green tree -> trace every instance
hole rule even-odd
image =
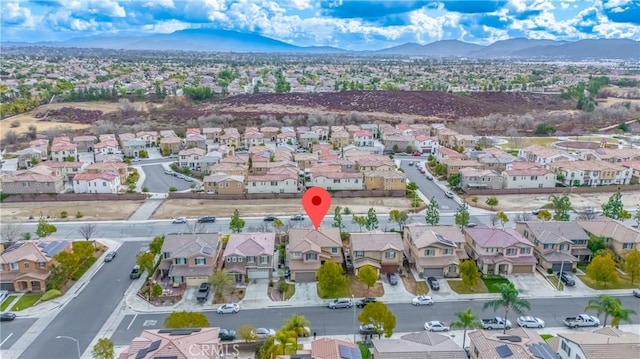
[[[613,194],[609,199],[607,203],[602,205],[603,215],[609,218],[618,220],[623,219],[627,219],[621,216],[625,216],[625,212],[623,205],[621,192],[619,190]]]
[[[603,327],[607,326],[608,317],[613,314],[616,305],[621,305],[620,300],[605,294],[601,294],[596,298],[590,299],[585,307],[584,311],[592,310],[596,311],[596,315],[598,318],[602,314],[604,314]]]
[[[610,252],[604,252],[594,257],[591,262],[586,269],[586,273],[588,277],[600,283],[605,286],[609,283],[617,283],[618,279],[618,273],[616,269],[616,264]]]
[[[153,238],[153,239],[149,245],[150,252],[158,256],[161,252],[162,247],[165,239],[164,235],[160,235],[162,236],[157,236]]]
[[[342,209],[340,206],[336,206],[334,210],[334,220],[333,227],[335,227],[339,229],[340,233],[341,233],[345,226],[344,225],[342,215]]]
[[[458,320],[451,323],[450,326],[453,329],[463,329],[463,348],[465,348],[466,338],[466,334],[468,329],[474,329],[482,327],[480,321],[470,307],[464,310],[456,313],[455,314]]]
[[[78,270],[80,263],[80,259],[78,255],[72,252],[62,251],[54,255],[55,260],[59,265],[62,272],[64,278],[67,279],[74,273]]]
[[[310,322],[307,318],[302,315],[298,314],[293,314],[285,321],[284,326],[286,330],[295,332],[297,337],[300,337],[308,335],[307,328],[310,324]]]
[[[224,294],[224,292],[234,284],[234,280],[233,276],[229,273],[223,270],[216,270],[211,274],[209,278],[209,282],[213,287],[214,295],[219,298]]]
[[[163,293],[163,289],[161,285],[157,283],[154,283],[151,289],[151,297],[154,298],[154,299],[159,297]]]
[[[367,217],[363,216],[359,216],[353,215],[352,217],[352,221],[358,225],[359,225],[359,231],[362,232],[362,227],[367,225]]]
[[[329,260],[322,264],[317,273],[317,283],[318,287],[323,294],[325,298],[332,298],[336,297],[336,294],[342,292],[347,289],[349,282],[348,278],[343,273],[342,267],[334,261]]]
[[[92,243],[84,241],[74,241],[72,245],[72,249],[73,253],[77,255],[79,260],[81,264],[86,261],[93,257],[95,250]]]
[[[425,217],[426,223],[432,226],[434,226],[438,225],[440,218],[439,205],[437,201],[436,201],[434,197],[432,197],[427,206],[425,213]]]
[[[500,284],[498,288],[500,294],[500,298],[483,303],[483,309],[491,308],[495,311],[503,308],[505,321],[508,320],[508,315],[510,310],[519,315],[524,315],[526,310],[530,310],[530,304],[527,300],[519,298],[519,292],[512,283]],[[503,328],[503,334],[506,334],[506,324]]]
[[[466,260],[459,264],[460,276],[464,285],[470,288],[476,286],[480,280],[480,277],[477,266],[474,260]]]
[[[551,195],[549,198],[550,202],[550,206],[554,212],[553,219],[556,221],[570,221],[570,211],[572,210],[572,206],[569,198],[566,194],[561,197],[556,196],[558,195]]]
[[[624,267],[625,271],[631,278],[631,284],[634,284],[636,279],[640,276],[640,250],[635,249],[627,253],[624,259]]]
[[[376,270],[371,266],[370,265],[366,265],[358,269],[357,278],[362,282],[367,285],[368,289],[374,286],[378,279],[378,274]]]
[[[238,327],[237,333],[238,337],[242,339],[246,342],[251,342],[256,340],[256,334],[255,332],[256,328],[250,325],[244,325],[239,328]]]
[[[245,221],[239,217],[239,210],[235,209],[229,225],[230,230],[234,233],[241,233],[245,225]]]
[[[114,359],[115,355],[114,344],[107,338],[100,338],[97,342],[92,349],[92,357],[95,359]]]
[[[503,211],[500,211],[496,213],[497,220],[498,219],[501,223],[503,227],[504,227],[507,222],[509,222],[509,219],[507,214]]]
[[[268,343],[265,343],[267,348],[265,352],[267,358],[274,358],[279,355],[283,355],[287,354],[289,348],[289,352],[295,353],[297,346],[297,339],[296,332],[282,328],[276,332],[277,333],[273,336],[273,340]]]
[[[365,227],[366,227],[369,232],[378,228],[378,219],[375,210],[372,208],[370,208],[367,213]]]
[[[397,223],[399,225],[399,229],[402,230],[404,225],[408,218],[408,214],[404,211],[403,211],[395,209],[389,212],[389,221]]]
[[[465,202],[463,204],[459,206],[454,216],[455,223],[456,225],[461,227],[462,228],[468,225],[470,220],[470,215],[468,210],[468,206]]]
[[[635,214],[633,218],[636,223],[636,225],[639,229],[640,227],[640,204],[636,210]]]
[[[599,253],[606,248],[606,239],[602,236],[596,236],[590,233],[589,238],[587,245],[587,248],[595,255]]]
[[[358,316],[358,320],[364,325],[370,324],[377,328],[377,333],[380,337],[383,333],[387,339],[391,337],[396,326],[396,319],[392,312],[388,309],[387,305],[381,302],[374,302],[365,306],[364,308]]]
[[[621,300],[616,298],[616,306],[615,304],[611,313],[612,320],[611,325],[618,328],[621,321],[625,321],[631,324],[630,317],[631,315],[635,315],[636,313],[634,310],[622,307]]]
[[[281,233],[280,232],[284,225],[282,221],[278,218],[275,218],[273,222],[273,225],[277,232],[277,233]]]
[[[196,312],[182,311],[177,311],[169,314],[166,318],[164,322],[164,327],[171,329],[201,328],[210,327],[209,322],[205,314]]]
[[[493,209],[497,204],[498,206],[499,201],[498,201],[497,197],[491,196],[493,197],[488,197],[485,202],[485,204],[489,205],[491,207],[492,211]]]
[[[553,218],[551,213],[548,210],[544,209],[542,210],[540,210],[537,216],[538,219],[542,221],[549,221]]]
[[[153,253],[149,252],[144,252],[146,253],[139,253],[136,257],[136,263],[140,268],[142,272],[147,271],[148,275],[152,275],[153,267],[154,269],[155,256]]]
[[[35,232],[38,237],[41,238],[45,238],[56,232],[57,232],[57,228],[53,225],[48,222],[45,217],[41,215],[39,219],[37,227]]]
[[[408,184],[407,183],[406,190],[409,195],[409,192],[414,192],[418,190],[419,188],[417,184],[413,182],[412,182]]]

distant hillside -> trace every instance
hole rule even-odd
[[[392,54],[418,56],[435,57],[463,57],[474,51],[482,48],[482,46],[463,42],[456,40],[444,40],[422,45],[414,43],[409,43],[373,52],[376,54]]]
[[[605,58],[628,59],[636,59],[640,58],[640,42],[626,39],[597,39],[593,40],[583,40],[576,42],[571,42],[553,46],[538,46],[517,51],[511,54],[515,57],[528,58],[561,58],[572,59]]]

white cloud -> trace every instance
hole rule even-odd
[[[92,14],[99,14],[113,17],[122,18],[126,17],[126,11],[124,7],[120,5],[117,0],[61,0],[61,4],[64,9],[73,11],[74,12]]]
[[[297,10],[304,10],[311,9],[313,8],[312,3],[311,5],[312,0],[288,0],[287,3],[288,3],[288,7],[290,7]]]
[[[607,1],[603,1],[603,6],[606,8],[615,8],[625,6],[632,3],[632,0],[611,0]]]
[[[144,25],[143,28],[146,32],[155,33],[170,33],[191,28],[191,24],[176,20],[169,20],[167,21],[161,21],[155,24]]]
[[[30,28],[34,26],[35,22],[30,9],[19,6],[21,5],[17,2],[11,2],[4,5],[1,18],[3,24],[9,24],[17,26]]]

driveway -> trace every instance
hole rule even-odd
[[[396,285],[391,285],[388,281],[387,276],[381,275],[381,281],[384,290],[384,294],[381,298],[382,302],[397,303],[410,303],[414,295],[407,291],[402,281],[401,281]]]
[[[245,290],[245,294],[244,298],[240,302],[241,308],[246,309],[257,308],[264,307],[265,303],[269,303],[271,301],[268,295],[269,281],[268,279],[258,279],[254,281],[256,282],[250,281]]]
[[[295,293],[292,298],[288,302],[292,305],[306,306],[309,305],[324,305],[329,302],[318,297],[317,282],[310,282],[306,283],[295,283]]]
[[[513,283],[523,296],[533,296],[531,295],[546,297],[552,297],[558,294],[558,293],[545,278],[543,278],[541,274],[537,272],[533,274],[514,274],[504,276],[507,278]]]

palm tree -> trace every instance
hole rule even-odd
[[[289,331],[292,331],[296,333],[296,338],[298,337],[310,335],[307,331],[307,327],[310,325],[310,321],[305,317],[299,314],[293,314],[290,318],[286,320],[283,328]]]
[[[590,299],[585,307],[585,311],[588,310],[595,310],[598,317],[602,314],[604,314],[603,327],[605,327],[609,316],[612,315],[616,306],[622,306],[620,299],[614,298],[608,295],[603,294],[598,296],[598,298]]]
[[[503,327],[503,334],[506,334],[506,322],[508,318],[508,314],[510,310],[520,315],[524,315],[525,311],[530,309],[530,304],[527,300],[519,298],[519,292],[512,283],[498,285],[498,287],[501,298],[487,302],[483,305],[483,309],[492,308],[496,310],[500,308],[504,309],[504,316],[505,324]]]
[[[285,355],[288,347],[292,347],[297,346],[297,342],[296,333],[292,331],[287,330],[283,328],[277,332],[273,338],[273,342],[267,351],[270,358],[274,358],[279,355]]]
[[[549,198],[551,208],[554,210],[555,214],[553,215],[553,219],[557,221],[569,221],[570,217],[569,216],[569,212],[573,209],[570,201],[568,196],[564,195],[560,197],[556,195],[550,195]]]
[[[633,309],[623,308],[620,299],[615,300],[619,303],[614,306],[612,313],[611,312],[612,320],[611,325],[619,328],[620,321],[630,322],[629,316],[637,313]]]
[[[451,328],[461,328],[464,330],[463,335],[463,348],[465,348],[466,338],[466,334],[468,329],[474,329],[478,328],[482,325],[477,317],[476,317],[471,308],[467,308],[466,310],[455,313],[459,320],[454,322],[450,324]]]

